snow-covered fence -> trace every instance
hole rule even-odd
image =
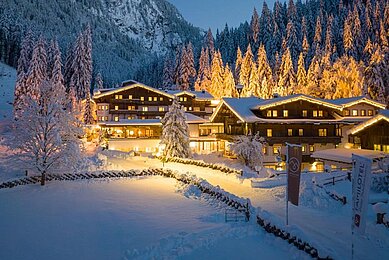
[[[185,164],[198,166],[201,167],[208,168],[221,171],[228,174],[234,174],[242,176],[244,171],[240,170],[231,168],[221,164],[207,163],[203,161],[190,159],[173,157],[175,158],[166,158],[165,162],[172,162]],[[158,158],[161,159],[163,158]]]
[[[335,185],[336,182],[345,181],[345,180],[349,180],[349,176],[347,175],[341,175],[339,176],[333,176],[329,178],[323,179],[320,183],[316,181],[313,181],[314,185],[315,185],[319,188],[323,189],[325,192],[327,194],[333,199],[340,202],[344,205],[347,203],[347,199],[346,196],[329,191],[324,187],[327,185]]]

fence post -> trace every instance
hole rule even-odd
[[[335,177],[333,177],[333,185],[335,185]]]

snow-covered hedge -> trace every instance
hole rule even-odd
[[[389,175],[387,174],[374,174],[372,175],[371,186],[371,190],[372,190],[378,193],[387,191],[388,193],[389,191]]]
[[[225,173],[232,174],[236,174],[241,176],[243,175],[243,171],[241,170],[231,168],[221,164],[207,163],[203,161],[196,160],[183,158],[179,158],[173,157],[175,158],[166,158],[166,161],[164,162],[172,162],[185,164],[194,165],[202,167],[209,168],[216,170],[219,170]]]

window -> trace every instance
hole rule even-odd
[[[132,95],[129,95],[129,96],[130,101],[133,97]]]
[[[305,153],[306,151],[306,145],[302,145],[302,152]]]
[[[160,112],[164,112],[165,111],[165,107],[159,107],[158,111]]]
[[[358,110],[354,109],[352,111],[352,116],[358,116]]]
[[[144,97],[143,96],[139,98],[141,99],[139,100],[144,101]]]
[[[105,110],[108,110],[109,109],[107,104],[105,107]]]
[[[154,97],[153,100],[156,101],[157,101],[157,97]]]
[[[321,117],[323,117],[323,110],[319,110],[318,112],[318,116]]]
[[[277,117],[278,115],[278,114],[277,110],[273,110],[272,113],[272,114],[273,117]]]
[[[302,112],[302,116],[305,117],[307,117],[307,110],[303,110]]]
[[[346,109],[345,111],[344,109],[344,116],[350,116],[350,111]]]
[[[263,155],[267,155],[267,148],[265,145],[262,149],[262,151]]]
[[[314,145],[310,145],[309,148],[309,149],[310,152],[314,152],[315,150],[315,149]]]
[[[389,145],[382,145],[382,151],[386,153],[389,153]]]
[[[115,99],[122,99],[122,95],[115,95]]]
[[[267,137],[272,137],[272,129],[267,129]]]
[[[148,97],[148,101],[152,101],[154,99],[152,97]]]
[[[293,136],[293,129],[289,129],[287,130],[288,136]]]
[[[132,116],[128,116],[127,119],[130,120],[134,119],[134,117]]]
[[[135,106],[128,106],[128,110],[135,110]]]
[[[180,101],[182,102],[183,101],[183,97],[180,97],[179,100]]]
[[[366,110],[361,110],[361,116],[366,116]]]
[[[379,144],[374,144],[374,150],[377,151],[381,151],[381,145]]]
[[[284,117],[288,117],[288,110],[283,110],[283,115]]]
[[[119,121],[119,116],[114,116],[114,121],[117,122]]]
[[[163,97],[160,97],[160,101],[163,101]]]
[[[342,136],[342,129],[340,128],[336,128],[336,135],[338,136]]]
[[[272,112],[273,111],[269,110],[267,112],[267,117],[272,117]]]
[[[373,116],[373,110],[368,110],[368,116]]]
[[[318,111],[317,110],[313,110],[313,117],[318,117]]]
[[[303,136],[304,134],[304,130],[303,129],[299,129],[299,136]]]
[[[324,137],[327,136],[327,129],[318,129],[318,133],[320,137]]]
[[[104,117],[103,118],[104,121],[108,121],[108,116]]]
[[[192,107],[187,108],[190,110],[188,111],[192,111]]]
[[[274,145],[273,148],[273,154],[276,155],[280,154],[281,149],[281,145]]]
[[[187,101],[187,97],[184,97],[184,101]]]
[[[119,106],[117,105],[115,105],[115,110],[119,110]]]
[[[187,111],[187,107],[184,107],[184,111]]]
[[[148,107],[142,107],[142,111],[147,112],[148,111]]]
[[[201,111],[200,110],[200,107],[194,107],[194,111],[197,112]]]

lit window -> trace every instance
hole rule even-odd
[[[320,137],[324,137],[327,136],[327,129],[318,129],[318,132]]]
[[[194,107],[194,111],[197,112],[201,111],[200,110],[200,107]]]
[[[345,111],[344,109],[344,116],[350,116],[350,111],[346,109]]]
[[[152,101],[154,99],[152,97],[148,97],[148,101]]]
[[[321,117],[323,117],[323,111],[321,110],[318,111],[318,116]]]
[[[281,150],[281,146],[279,145],[274,145],[273,148],[273,153],[274,155],[278,155],[279,154]]]
[[[180,97],[179,100],[180,101],[182,102],[183,101],[183,97]]]
[[[267,137],[272,137],[272,129],[267,129]]]
[[[129,95],[129,96],[130,101],[133,97],[132,95]]]
[[[115,95],[115,99],[122,99],[122,95]]]
[[[304,130],[303,129],[299,129],[299,136],[303,136],[304,132]]]
[[[312,152],[314,152],[315,148],[314,145],[310,145],[309,147],[309,151]]]
[[[358,116],[358,110],[354,109],[352,111],[352,116]]]
[[[374,150],[377,151],[381,151],[381,145],[379,144],[374,144]]]
[[[305,153],[306,151],[306,145],[302,145],[302,152]]]
[[[317,117],[318,115],[318,111],[317,110],[313,110],[313,117]]]
[[[163,101],[163,97],[160,97],[160,101]]]
[[[273,110],[272,112],[272,116],[275,117],[279,116],[278,115],[277,110]]]
[[[305,117],[307,117],[307,110],[303,110],[302,112],[302,116]]]
[[[102,110],[102,106],[99,105],[98,108],[98,110]]]
[[[368,110],[368,116],[373,116],[373,110]]]
[[[148,111],[148,107],[142,107],[142,111],[147,112]]]
[[[187,101],[187,97],[184,97],[184,101]]]
[[[273,111],[269,110],[267,112],[267,117],[272,117],[272,112]]]
[[[105,110],[108,110],[108,105],[106,105],[105,108]]]
[[[119,110],[119,106],[117,104],[115,107],[115,110]]]
[[[366,116],[366,110],[361,110],[361,116]]]
[[[144,101],[144,97],[143,96],[139,98],[141,99],[139,100]]]
[[[283,115],[284,117],[288,117],[288,110],[283,110]]]
[[[156,101],[157,101],[157,97],[154,97],[153,100]]]
[[[263,155],[267,155],[267,148],[265,145],[262,149]]]
[[[187,111],[187,107],[184,107],[184,111]]]
[[[104,120],[107,121],[108,121],[108,116],[106,116]],[[103,116],[103,118],[104,118],[104,117]]]
[[[189,107],[189,111],[192,111],[192,107]]]
[[[115,116],[114,119],[115,122],[118,122],[119,120],[119,116]]]
[[[159,112],[164,112],[165,111],[165,107],[159,107]]]
[[[128,110],[135,110],[133,106],[128,106]]]
[[[132,120],[134,118],[132,116],[128,116],[127,118],[128,120]]]
[[[289,129],[287,130],[288,132],[288,136],[293,136],[293,129]]]

